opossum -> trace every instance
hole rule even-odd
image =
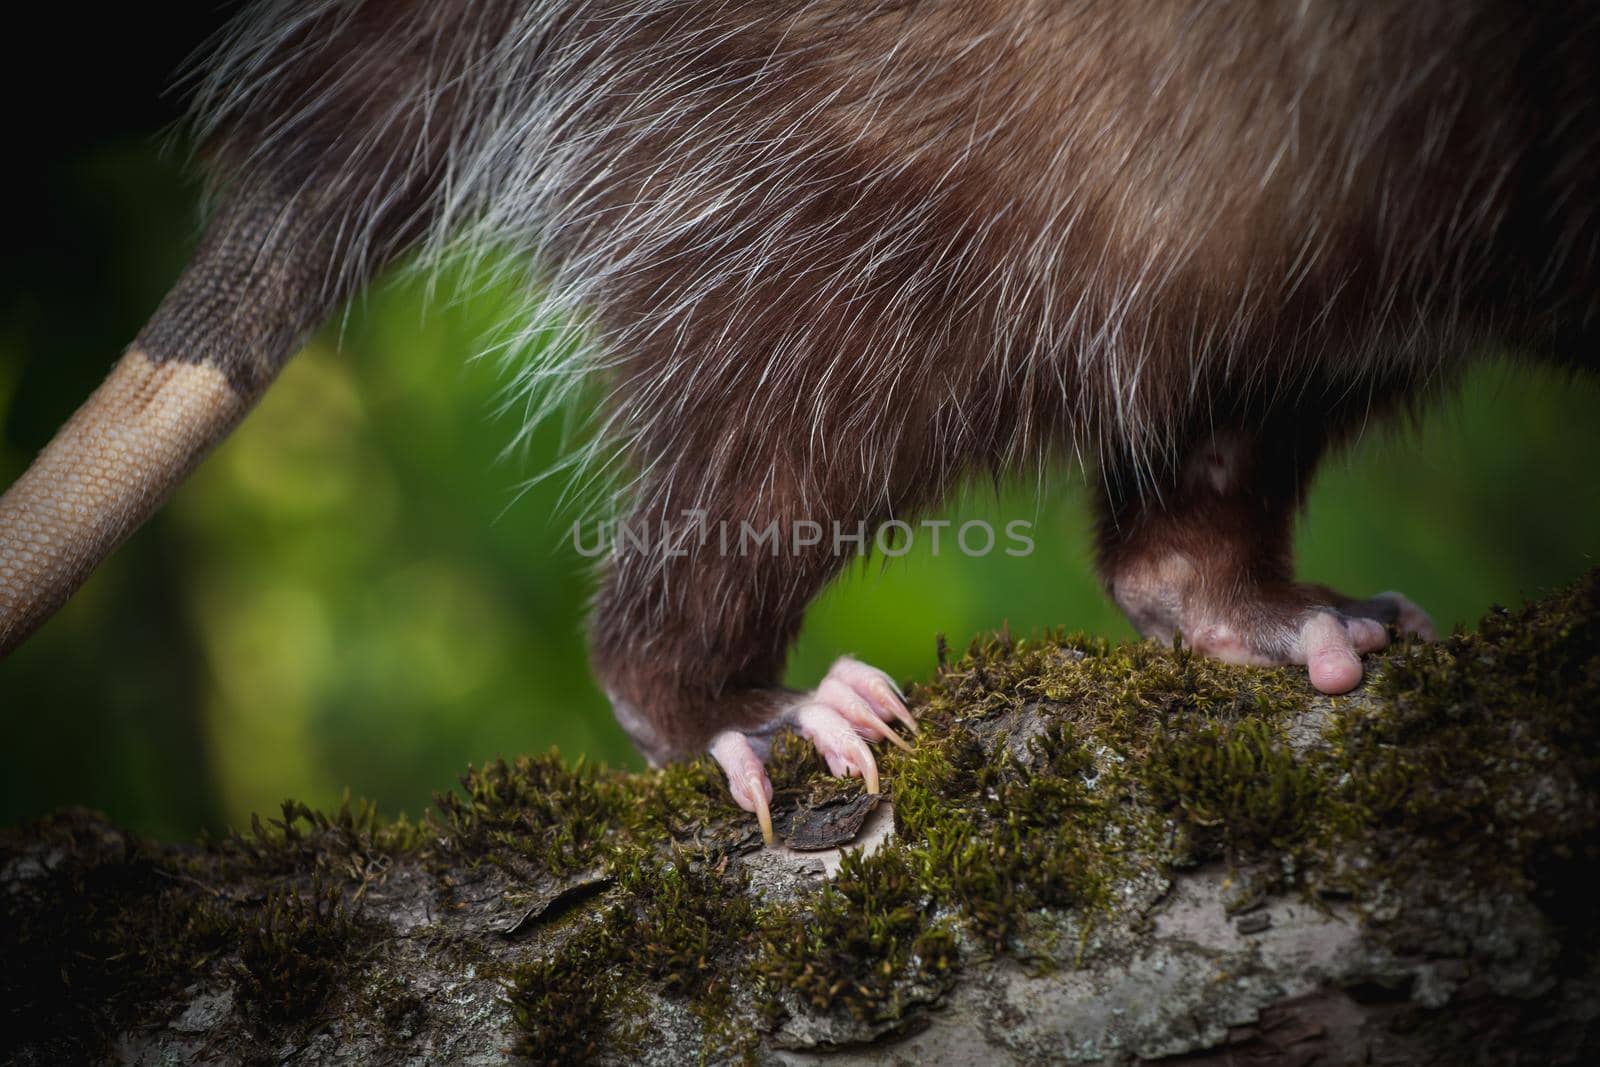
[[[797,727],[837,773],[878,781],[870,742],[905,743],[916,722],[887,674],[844,657],[810,693],[780,688],[779,673],[808,603],[864,543],[849,533],[930,509],[964,476],[1006,474],[1070,454],[1097,473],[1099,569],[1109,593],[1143,634],[1239,663],[1304,665],[1316,689],[1347,692],[1393,630],[1432,637],[1427,614],[1395,592],[1362,599],[1296,580],[1289,531],[1317,461],[1372,419],[1422,407],[1490,345],[1575,368],[1594,369],[1600,257],[1600,7],[1576,2],[1272,0],[799,0],[265,0],[246,9],[198,68],[193,115],[215,210],[194,260],[103,384],[0,501],[0,650],[20,643],[249,410],[311,330],[391,260],[492,257],[526,264],[527,314],[507,362],[531,409],[559,405],[582,381],[602,383],[585,460],[614,475],[608,497],[627,526],[656,534],[607,554],[590,630],[593,667],[625,729],[652,763],[710,751],[771,839],[764,757],[776,729]],[[834,530],[781,551],[739,550],[708,530]]]

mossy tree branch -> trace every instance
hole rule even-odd
[[[87,812],[66,812],[0,837],[7,1054],[21,1061],[223,1059],[496,1061],[513,1054],[548,1061],[796,1060],[829,1048],[846,1061],[894,1051],[923,1060],[1274,1062],[1586,1062],[1600,1046],[1596,882],[1600,861],[1600,571],[1520,612],[1493,611],[1474,634],[1397,647],[1372,662],[1367,686],[1345,699],[1315,695],[1294,672],[1227,667],[1178,650],[1060,636],[982,641],[912,693],[925,727],[915,752],[882,754],[887,803],[872,812],[857,783],[830,780],[804,745],[780,744],[773,771],[780,830],[860,830],[859,850],[767,851],[708,763],[637,776],[537,757],[475,769],[420,822],[385,822],[358,805],[327,816],[293,803],[248,833],[186,847],[146,842]]]

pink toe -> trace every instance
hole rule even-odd
[[[838,712],[853,725],[861,736],[874,740],[881,739],[887,730],[883,720],[867,702],[845,683],[833,677],[827,677],[819,686],[814,695],[818,702],[826,704]]]
[[[1359,684],[1363,673],[1359,660],[1349,650],[1331,651],[1313,657],[1308,667],[1310,679],[1315,688],[1332,696],[1348,692]]]
[[[879,683],[897,698],[902,698],[903,694],[899,687],[887,673],[877,668],[845,655],[834,662],[829,673],[837,673],[854,684]]]
[[[1373,619],[1353,617],[1345,620],[1346,632],[1356,651],[1363,653],[1379,650],[1388,645],[1388,632],[1382,624]]]
[[[1437,631],[1429,615],[1422,608],[1400,593],[1391,591],[1380,594],[1378,598],[1394,605],[1397,613],[1396,623],[1401,632],[1429,641],[1437,640]]]
[[[885,672],[859,661],[843,656],[834,663],[829,672],[829,677],[838,679],[864,698],[883,719],[897,717],[905,712],[902,696],[894,682]]]
[[[1328,613],[1318,613],[1306,621],[1301,627],[1300,642],[1310,679],[1314,687],[1325,693],[1336,694],[1347,692],[1359,684],[1362,676],[1362,666],[1341,620]]]
[[[771,800],[772,786],[761,761],[747,737],[735,731],[725,731],[714,739],[709,750],[726,775],[731,793],[736,803],[746,811],[760,813]]]
[[[858,774],[865,778],[870,792],[877,792],[877,767],[871,751],[850,722],[832,708],[820,703],[802,705],[793,714],[793,719],[803,735],[810,741],[827,762],[830,772],[840,777]]]
[[[905,704],[903,694],[890,676],[881,670],[848,657],[841,657],[830,668],[827,680],[841,683],[850,690],[884,721],[897,720],[914,734],[918,733],[915,719]]]

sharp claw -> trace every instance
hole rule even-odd
[[[891,728],[885,723],[882,728],[882,737],[903,751],[912,752],[912,746],[903,739]]]
[[[894,678],[885,671],[878,668],[869,667],[879,678],[887,684],[897,697],[903,701],[905,697],[904,692]]]
[[[887,717],[879,694],[866,683],[858,682],[854,685],[846,680],[829,676],[814,693],[814,702],[830,708],[844,717],[860,735],[871,741],[887,741],[907,751],[912,749],[894,730]]]
[[[774,844],[775,838],[772,826],[768,793],[769,785],[765,771],[748,738],[735,731],[727,731],[715,738],[709,750],[724,771],[734,800],[741,807],[756,814],[764,839],[769,847]]]
[[[902,705],[897,703],[892,709],[897,720],[902,723],[913,737],[920,737],[920,729],[916,720],[909,710]]]
[[[915,725],[915,721],[904,704],[903,696],[891,678],[882,672],[876,671],[867,686],[871,696],[880,706],[880,710],[888,710],[897,720]]]
[[[878,793],[878,771],[871,749],[850,721],[834,708],[824,703],[817,702],[803,705],[794,711],[794,720],[803,735],[814,745],[828,763],[830,772],[837,776],[860,774],[866,781],[869,792]]]
[[[877,794],[880,790],[878,769],[872,750],[853,735],[850,736],[855,745],[848,746],[854,750],[848,753],[848,757],[854,769],[859,771],[866,785],[867,792]]]
[[[863,687],[867,690],[866,694],[881,716],[885,710],[895,719],[903,723],[914,736],[917,732],[916,721],[907,708],[899,688],[888,675],[873,668],[867,668],[872,672]]]
[[[752,783],[753,787],[752,795],[755,805],[755,811],[766,847],[773,847],[775,843],[775,836],[773,828],[770,807],[764,794],[758,783]]]

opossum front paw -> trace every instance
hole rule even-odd
[[[1385,648],[1389,641],[1387,626],[1394,625],[1402,632],[1431,641],[1436,636],[1432,621],[1422,609],[1402,595],[1390,591],[1364,600],[1347,599],[1321,586],[1293,585],[1286,590],[1266,591],[1217,611],[1201,612],[1201,621],[1183,634],[1194,649],[1228,662],[1264,665],[1294,664],[1305,666],[1314,688],[1329,694],[1341,694],[1355,688],[1364,676],[1361,655]]]
[[[772,787],[764,766],[770,735],[776,727],[792,726],[814,746],[834,776],[861,776],[869,793],[879,792],[878,766],[866,741],[887,741],[906,750],[909,746],[890,724],[898,720],[913,736],[918,728],[899,691],[886,673],[850,658],[840,658],[815,690],[786,707],[776,721],[754,731],[727,730],[714,737],[708,750],[723,769],[736,804],[757,816],[766,843],[774,843],[770,806]]]

